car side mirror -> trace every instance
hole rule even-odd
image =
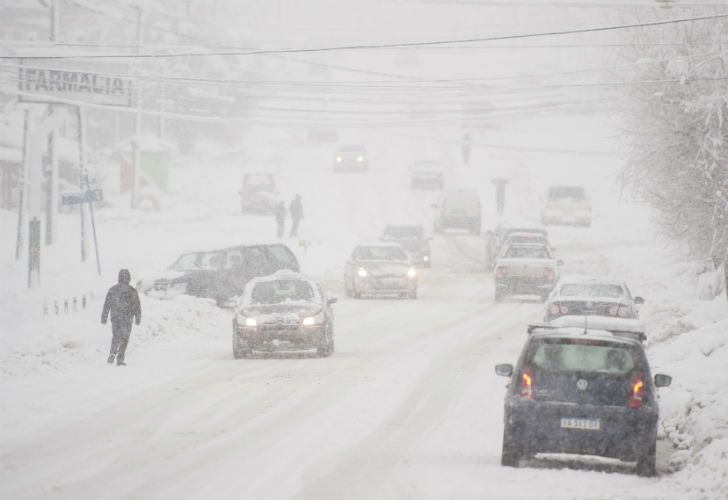
[[[634,298],[634,303],[637,305],[641,305],[645,303],[645,299],[639,296],[638,296]]]
[[[330,305],[331,305],[338,302],[338,298],[336,297],[329,297],[327,300],[327,304]]]
[[[562,266],[566,263],[561,259],[557,260],[557,266]]]
[[[513,373],[513,366],[510,364],[499,364],[495,366],[495,371],[497,375],[505,377],[511,377]]]
[[[666,387],[671,385],[672,377],[664,374],[656,374],[654,377],[654,382],[656,387]]]

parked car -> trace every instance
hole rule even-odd
[[[510,243],[543,243],[548,245],[548,231],[542,226],[528,222],[520,221],[502,221],[491,230],[487,230],[485,234],[486,240],[486,265],[490,270],[495,266],[495,262],[499,256],[511,237]]]
[[[435,209],[434,222],[434,233],[440,234],[449,229],[466,229],[475,234],[480,234],[481,228],[481,203],[477,191],[464,189],[457,190],[448,190],[443,192],[436,203],[431,206]]]
[[[427,267],[431,267],[431,260],[430,237],[426,237],[424,233],[424,229],[422,225],[386,225],[380,241],[399,244],[407,253],[411,263],[418,266]]]
[[[281,270],[270,276],[253,279],[246,285],[244,293],[233,318],[233,335],[232,348],[234,359],[248,357],[255,351],[259,351],[316,349],[319,356],[330,356],[334,350],[334,314],[331,306],[338,300],[334,297],[329,297],[318,283],[295,272],[287,270]]]
[[[355,248],[345,266],[344,279],[347,296],[360,298],[365,295],[374,296],[398,296],[413,299],[417,298],[418,277],[416,269],[411,265],[404,250],[400,245],[392,244],[375,244],[371,245],[360,245]]]
[[[548,189],[544,206],[541,213],[541,220],[543,224],[553,224],[590,226],[592,219],[592,208],[591,201],[582,186],[552,186]]]
[[[546,245],[532,244],[514,244],[506,248],[496,263],[495,270],[495,301],[499,302],[508,295],[537,295],[542,301],[546,301],[559,276],[559,267],[564,263],[554,258]]]
[[[644,304],[644,299],[638,296],[633,297],[625,281],[615,280],[607,277],[589,276],[564,276],[556,285],[553,292],[550,296],[546,307],[545,320],[552,321],[563,316],[601,316],[605,317],[635,319],[639,317],[639,305]]]
[[[343,145],[338,148],[334,158],[334,170],[337,171],[358,170],[362,171],[368,169],[368,157],[365,148],[360,145]]]
[[[516,365],[500,364],[495,367],[496,374],[509,378],[504,405],[504,428],[501,459],[502,466],[518,467],[521,459],[540,453],[560,453],[597,455],[636,463],[635,471],[640,475],[651,476],[655,474],[657,427],[659,412],[656,387],[670,386],[671,377],[660,373],[652,377],[649,363],[639,338],[616,331],[576,328],[560,328],[532,326]]]
[[[167,298],[181,294],[212,298],[220,305],[225,305],[231,298],[241,295],[245,286],[251,279],[269,275],[281,269],[288,269],[296,272],[300,270],[298,261],[292,251],[284,244],[274,244],[248,245],[205,251],[190,252],[181,255],[162,275],[155,278],[141,280],[137,284],[137,289],[147,295],[159,298]]]
[[[442,163],[435,161],[417,161],[410,167],[410,183],[412,189],[437,189],[442,190],[444,187],[444,173]]]
[[[239,192],[241,203],[241,213],[252,214],[269,215],[274,213],[276,206],[279,201],[279,195],[274,174],[268,173],[249,173],[244,175],[242,186]]]

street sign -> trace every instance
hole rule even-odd
[[[87,71],[60,69],[48,67],[36,67],[22,66],[19,71],[19,80],[20,100],[24,102],[46,102],[54,98],[102,104],[107,104],[127,107],[131,106],[133,89],[131,79],[97,71]]]
[[[62,194],[61,197],[61,205],[71,205],[84,203],[89,202],[103,201],[103,193],[101,189],[95,189],[80,193]]]

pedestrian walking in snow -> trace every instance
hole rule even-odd
[[[290,234],[291,237],[296,237],[298,234],[298,230],[300,222],[304,217],[303,212],[303,208],[301,196],[300,194],[296,194],[295,199],[290,203],[289,211],[292,220],[292,224]]]
[[[470,134],[466,133],[463,139],[462,148],[462,152],[463,160],[466,165],[469,165],[471,150],[472,144],[472,140]]]
[[[112,324],[112,339],[110,352],[107,362],[111,364],[116,359],[117,366],[125,365],[124,358],[132,327],[132,320],[139,326],[141,319],[141,308],[137,291],[129,284],[131,279],[130,272],[126,269],[121,269],[118,275],[118,283],[108,290],[102,312],[101,323],[106,324],[109,316]]]
[[[284,235],[285,229],[285,221],[287,214],[287,210],[284,202],[280,201],[276,207],[275,212],[275,217],[277,225],[277,237],[281,239]]]

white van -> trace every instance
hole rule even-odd
[[[439,234],[443,233],[446,229],[467,229],[474,234],[480,234],[481,230],[481,203],[477,191],[473,190],[460,189],[444,191],[436,203],[432,205],[435,209],[434,222],[434,233]]]

